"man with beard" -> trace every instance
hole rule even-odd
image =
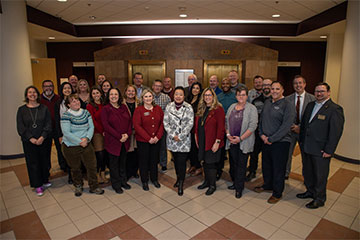
[[[101,86],[104,81],[106,80],[106,76],[103,74],[99,74],[97,78],[97,85],[100,86]]]
[[[40,103],[47,106],[49,110],[51,115],[52,129],[51,136],[54,140],[57,152],[59,166],[64,172],[66,169],[66,165],[65,161],[61,152],[61,146],[59,140],[56,136],[55,129],[55,109],[54,111],[55,103],[58,101],[59,97],[58,95],[54,93],[54,85],[52,81],[50,80],[44,80],[42,83],[43,94],[42,92],[41,97]]]
[[[75,93],[77,92],[78,78],[76,75],[71,75],[68,80],[68,81],[71,85],[74,93]]]
[[[218,77],[216,75],[212,75],[209,79],[209,86],[213,89],[216,94],[217,95],[221,93],[222,92],[218,85],[219,84]]]
[[[246,181],[252,181],[250,180],[256,177],[256,173],[258,166],[258,156],[262,149],[262,145],[263,143],[260,137],[259,132],[259,126],[255,131],[255,140],[254,149],[252,153],[250,153],[249,167],[248,168],[249,172],[247,176],[246,177]],[[270,99],[271,97],[271,86],[272,80],[268,79],[266,79],[262,81],[262,93],[256,98],[251,102],[257,108],[259,119],[264,105],[265,100]]]
[[[291,138],[292,136],[289,152],[285,176],[285,179],[288,179],[291,171],[292,157],[293,152],[297,142],[299,141],[300,123],[306,107],[309,102],[315,101],[315,96],[305,91],[306,83],[305,78],[299,75],[295,75],[293,82],[293,86],[295,91],[296,92],[286,97],[289,102],[295,106],[296,114],[296,119],[294,123],[291,127]],[[301,155],[303,159],[303,153],[301,150]]]
[[[236,93],[236,89],[240,87],[241,86],[247,88],[245,84],[241,83],[239,83],[239,76],[237,71],[235,70],[233,70],[229,72],[228,76],[229,82],[230,80],[231,91],[234,93]]]
[[[194,74],[192,74],[188,76],[188,87],[186,87],[184,88],[185,92],[185,98],[186,100],[190,92],[191,85],[196,82],[198,82],[197,76]]]
[[[141,95],[143,90],[146,89],[148,89],[148,87],[144,86],[143,83],[143,74],[139,72],[138,72],[133,75],[133,82],[135,86],[137,91],[137,95],[138,99],[141,99]]]
[[[263,77],[259,75],[256,75],[253,80],[254,89],[249,90],[248,95],[248,102],[251,103],[252,103],[253,100],[261,95],[262,91]]]
[[[170,77],[164,77],[162,84],[163,82],[163,88],[162,92],[166,94],[170,97],[171,101],[175,100],[174,99],[174,89],[172,87],[172,81]]]

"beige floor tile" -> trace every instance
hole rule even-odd
[[[143,204],[143,205],[147,205],[155,202],[161,200],[161,198],[160,198],[154,194],[152,193],[148,193],[136,198],[136,200]]]
[[[88,189],[85,189],[85,190],[81,197],[80,197],[84,202],[88,203],[99,200],[104,199],[105,199],[104,195],[100,195],[92,194],[88,192]]]
[[[227,216],[228,215],[233,212],[236,208],[228,204],[221,201],[219,201],[212,205],[209,209],[219,215],[223,217]]]
[[[148,205],[146,205],[150,210],[159,215],[168,211],[174,208],[174,206],[163,200],[160,200]]]
[[[127,193],[133,197],[133,198],[137,198],[143,195],[149,193],[145,191],[141,188],[137,187],[132,187],[132,189],[131,190],[126,192]],[[151,188],[154,186],[150,183],[149,182],[149,187]],[[150,191],[149,194],[151,194]],[[132,186],[134,185],[133,183]]]
[[[340,195],[335,204],[338,202],[343,203],[341,204],[345,204],[358,208],[360,208],[360,203],[359,199],[351,197],[344,195]]]
[[[128,214],[141,208],[144,207],[143,205],[134,199],[130,200],[124,203],[118,204],[117,205],[121,210],[127,214]]]
[[[243,227],[244,227],[251,223],[255,218],[254,216],[240,210],[236,210],[227,216],[225,217],[229,220]]]
[[[112,202],[106,198],[102,199],[101,199],[88,203],[89,207],[96,212],[98,212],[104,210],[113,206],[115,205]]]
[[[49,235],[50,235],[51,239],[68,239],[76,236],[80,234],[79,230],[76,227],[73,223],[70,223],[60,227],[53,230],[48,231]]]
[[[177,207],[181,210],[190,215],[193,215],[205,209],[205,207],[193,201],[189,201]]]
[[[293,240],[302,239],[304,238],[300,238],[292,234],[281,229],[277,230],[270,238],[270,240]]]
[[[232,196],[228,196],[226,197],[221,201],[232,206],[236,208],[238,208],[247,203],[250,200],[242,198],[238,199],[231,195]]]
[[[10,191],[11,191],[21,188],[21,184],[17,181],[18,182],[12,182],[1,186],[1,190],[5,192]]]
[[[167,212],[166,212],[160,216],[163,218],[167,221],[173,225],[175,225],[183,221],[188,218],[189,218],[189,215],[180,210],[176,208],[175,208],[171,210]]]
[[[151,219],[156,217],[156,214],[151,211],[147,208],[146,207],[142,207],[128,214],[128,216],[132,218],[135,222],[139,224],[139,225]]]
[[[208,207],[214,204],[219,201],[218,199],[213,197],[214,196],[207,196],[204,194],[198,197],[193,199],[193,201],[194,201],[199,204],[207,208]]]
[[[190,239],[190,237],[175,227],[173,227],[156,236],[157,239],[160,240],[168,240],[172,239],[181,240],[185,240]]]
[[[355,204],[355,206],[351,206],[347,204],[344,204],[340,202],[336,202],[330,209],[346,215],[353,218],[356,216],[359,210],[359,206],[358,208]]]
[[[9,184],[14,183],[19,183],[19,181],[14,171],[9,171],[11,172],[0,173],[0,184],[2,187]],[[2,191],[4,191],[3,188]]]
[[[166,220],[159,216],[158,216],[146,222],[141,225],[144,229],[154,236],[156,236],[163,232],[172,227],[172,225],[166,221]]]
[[[82,219],[78,220],[74,222],[76,226],[80,231],[82,233],[86,232],[87,231],[97,227],[105,223],[96,215],[94,214],[89,216],[88,216]]]
[[[27,196],[26,195],[22,195],[14,198],[9,199],[5,199],[4,201],[6,208],[10,208],[15,207],[22,204],[30,203],[30,202]],[[38,199],[40,199],[39,196]]]
[[[50,193],[49,194],[45,193],[43,197],[39,198],[38,200],[34,200],[32,201],[32,205],[33,205],[35,209],[39,209],[55,204],[57,204],[57,201],[52,197]]]
[[[309,213],[301,209],[300,209],[291,217],[292,219],[302,223],[311,227],[315,227],[319,222],[321,219],[320,217]]]
[[[327,189],[326,196],[327,194],[327,198],[328,202],[330,200],[337,200],[339,198],[340,194],[340,193],[334,191],[328,190]]]
[[[109,200],[115,204],[120,204],[128,201],[134,199],[133,197],[125,192],[123,194],[119,194],[111,195],[110,196],[106,195],[106,196]]]
[[[191,217],[176,225],[176,227],[186,234],[187,235],[191,237],[193,237],[207,228],[207,226],[195,219]]]
[[[9,217],[6,210],[0,210],[0,221],[3,221],[9,219]]]
[[[304,239],[305,238],[310,234],[313,229],[313,227],[308,226],[292,219],[289,219],[285,224],[281,226],[281,228],[282,230],[290,232],[292,234]]]
[[[34,209],[30,202],[23,204],[10,208],[7,209],[7,210],[9,218],[11,218],[30,212],[34,210]]]
[[[107,223],[111,221],[116,219],[125,215],[126,214],[122,211],[116,206],[113,206],[111,207],[101,211],[97,212],[97,215],[101,218],[103,222]]]
[[[354,217],[349,217],[349,216],[333,210],[329,210],[325,216],[323,217],[328,220],[336,223],[346,227],[350,228],[350,227],[354,220]]]
[[[59,201],[60,206],[66,211],[76,208],[86,205],[86,203],[80,198],[73,196],[71,197],[73,198],[63,201]]]
[[[267,239],[268,238],[275,232],[278,228],[262,220],[258,219],[256,219],[245,228],[260,236]]]
[[[315,215],[322,218],[322,217],[326,216],[325,215],[329,210],[329,208],[323,207],[322,207],[315,209],[309,209],[305,207],[305,205],[300,208],[300,209],[305,212],[311,214]],[[306,203],[310,202],[309,201],[308,199]],[[326,202],[325,204],[327,204]]]
[[[249,201],[249,202],[243,205],[238,209],[241,210],[256,217],[257,217],[261,214],[267,210],[268,209],[255,204],[251,201]]]
[[[65,192],[58,192],[52,193],[53,197],[59,202],[63,202],[67,200],[73,200],[75,198],[74,193],[72,190],[68,189],[67,188]]]
[[[9,161],[10,160],[1,160],[0,163],[0,169],[10,167],[11,165]]]
[[[169,203],[174,206],[178,206],[190,200],[190,199],[184,196],[178,196],[177,193],[173,192],[175,193],[171,196],[164,199]]]
[[[356,231],[360,232],[360,218],[358,214],[358,217],[355,218],[351,226],[351,230],[352,229]]]
[[[77,207],[66,211],[66,213],[70,218],[73,222],[84,218],[88,216],[93,215],[95,213],[88,205],[84,205],[82,206]]]
[[[301,207],[295,207],[292,205],[291,205],[285,201],[280,200],[279,202],[273,205],[270,209],[281,214],[285,216],[290,217]]]
[[[24,164],[26,163],[25,158],[20,158],[18,159],[13,159],[9,161],[11,166],[15,166],[19,165]]]
[[[158,188],[150,189],[150,192],[163,199],[167,198],[173,195],[175,194],[173,193],[177,194],[172,190],[170,189],[165,186],[160,187],[162,188],[156,189]],[[185,194],[184,195],[185,197]]]
[[[8,199],[12,199],[16,197],[21,197],[21,196],[25,197],[27,196],[25,192],[22,187],[20,187],[15,189],[14,189],[10,191],[1,191],[4,201],[6,201]]]
[[[198,186],[191,186],[193,187],[186,188],[184,191],[184,196],[191,199],[195,198],[202,194],[203,194],[203,192],[198,190],[197,187]]]
[[[202,223],[208,226],[210,226],[217,222],[221,219],[222,219],[222,216],[208,209],[206,209],[192,216],[196,219]]]
[[[62,213],[55,215],[48,218],[44,219],[41,220],[46,230],[49,231],[55,229],[59,227],[67,224],[72,222],[71,221],[70,219],[65,213]]]
[[[289,218],[276,212],[270,209],[269,209],[267,210],[259,216],[259,220],[260,219],[277,227],[279,227],[285,223],[288,219]]]
[[[56,203],[46,207],[38,209],[36,211],[40,219],[45,219],[55,215],[57,215],[63,212],[63,209],[58,205],[60,204]]]
[[[5,240],[9,240],[16,239],[15,233],[12,231],[7,232],[2,234],[0,234],[0,239]],[[0,163],[2,161],[1,159]]]

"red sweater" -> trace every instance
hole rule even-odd
[[[94,125],[95,131],[94,129],[94,133],[104,134],[102,133],[104,132],[102,123],[101,118],[101,114],[103,107],[103,105],[101,104],[96,104],[98,107],[98,109],[97,109],[93,106],[91,104],[87,104],[86,108],[89,112],[91,114]]]
[[[163,126],[163,118],[164,114],[161,108],[157,104],[152,110],[148,110],[143,106],[138,106],[135,110],[133,116],[133,124],[134,124],[136,140],[142,142],[149,142],[150,139],[156,136],[160,140],[163,134],[164,129]]]
[[[215,142],[216,138],[221,140],[219,147],[219,149],[224,146],[225,123],[225,115],[224,111],[222,107],[218,106],[217,108],[212,110],[209,112],[205,122],[205,151],[211,150],[212,147]],[[195,131],[196,139],[198,139],[198,126],[199,116],[196,116],[195,121]]]
[[[51,116],[52,124],[52,128],[55,129],[55,113],[54,108],[55,104],[58,100],[60,97],[56,94],[54,92],[54,96],[49,100],[42,94],[41,93],[41,98],[40,103],[47,106],[50,112]]]

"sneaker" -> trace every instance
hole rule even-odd
[[[163,173],[167,172],[167,168],[168,167],[164,166],[161,168],[161,170]]]
[[[102,195],[104,192],[104,190],[100,188],[97,188],[93,190],[88,191],[91,193],[98,195]]]
[[[76,197],[80,197],[81,196],[83,191],[83,187],[81,186],[76,186],[75,189],[75,195]]]
[[[41,196],[44,194],[43,189],[43,187],[40,187],[36,188],[35,192],[36,190],[36,195],[40,197]]]
[[[43,188],[45,188],[46,189],[51,187],[52,185],[52,183],[50,182],[45,183],[43,184]]]

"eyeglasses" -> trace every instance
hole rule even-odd
[[[204,97],[212,97],[214,95],[210,94],[204,94]]]
[[[315,90],[315,93],[324,93],[328,91],[325,90]]]
[[[44,85],[43,87],[45,88],[50,87],[55,87],[52,85]]]

